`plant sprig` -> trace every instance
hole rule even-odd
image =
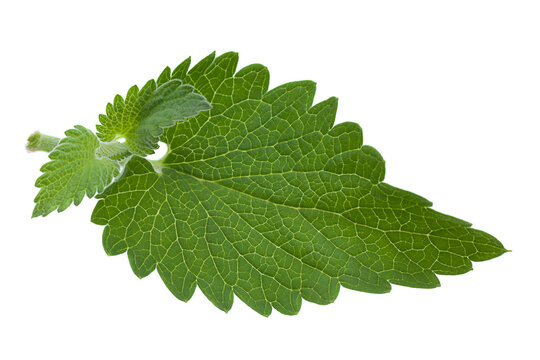
[[[42,167],[43,174],[35,184],[40,187],[33,216],[45,216],[56,209],[61,212],[72,203],[79,204],[84,196],[100,198],[92,214],[92,222],[104,226],[103,245],[108,255],[127,254],[134,273],[142,278],[157,270],[169,290],[179,299],[188,302],[197,286],[216,307],[228,312],[235,295],[258,313],[267,316],[275,309],[285,314],[298,314],[303,299],[320,304],[328,304],[335,300],[341,287],[373,293],[389,292],[392,284],[421,288],[433,288],[440,285],[437,274],[452,275],[464,273],[472,269],[472,262],[491,259],[507,252],[497,239],[482,231],[471,228],[471,223],[434,211],[427,199],[384,183],[385,162],[374,148],[363,144],[362,131],[358,124],[349,122],[334,124],[338,100],[333,97],[314,105],[315,85],[312,81],[291,82],[269,90],[269,73],[266,67],[255,63],[237,71],[237,53],[227,53],[217,57],[213,53],[191,68],[188,58],[172,71],[167,67],[156,81],[150,80],[140,90],[133,86],[124,98],[117,95],[101,117],[97,135],[80,125],[68,131],[62,140],[40,134],[31,135],[28,145],[29,150],[50,151],[50,161]],[[156,149],[158,141],[166,142],[169,152],[157,163],[144,159]]]

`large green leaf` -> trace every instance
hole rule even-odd
[[[376,150],[363,144],[361,128],[355,123],[334,124],[337,101],[334,97],[313,106],[316,85],[309,81],[289,83],[268,91],[269,73],[263,65],[250,65],[236,72],[237,54],[228,53],[216,58],[213,53],[188,71],[189,58],[171,73],[167,71],[160,76],[161,82],[176,78],[192,86],[211,102],[213,109],[180,123],[167,131],[162,138],[169,146],[168,156],[156,165],[136,156],[129,161],[121,179],[107,189],[94,210],[92,221],[104,226],[103,243],[107,253],[113,255],[127,252],[133,271],[142,278],[156,269],[171,292],[185,302],[191,297],[197,285],[216,306],[225,311],[231,308],[234,294],[259,313],[269,316],[272,307],[287,315],[299,312],[302,298],[320,304],[331,303],[337,296],[341,285],[351,289],[375,293],[390,292],[390,283],[421,288],[440,286],[436,274],[459,274],[472,270],[471,261],[488,260],[505,252],[502,244],[490,235],[470,227],[469,223],[434,211],[426,199],[384,183],[384,161]]]

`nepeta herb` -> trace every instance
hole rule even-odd
[[[103,245],[108,255],[127,254],[134,273],[142,278],[157,270],[166,285],[177,298],[187,302],[198,286],[210,301],[223,311],[230,310],[235,295],[260,314],[268,316],[273,308],[285,314],[298,314],[303,299],[320,304],[333,303],[341,287],[373,293],[389,293],[392,284],[431,289],[440,285],[436,274],[462,274],[472,269],[471,262],[491,259],[507,251],[499,241],[487,233],[471,228],[469,223],[432,210],[432,203],[419,196],[384,183],[385,163],[375,148],[362,144],[362,131],[358,124],[348,122],[334,125],[338,99],[331,98],[314,105],[315,85],[312,81],[293,82],[268,90],[269,73],[266,67],[254,63],[236,72],[237,53],[227,53],[217,57],[213,53],[190,69],[190,59],[185,60],[172,73],[168,67],[155,81],[151,80],[141,90],[133,86],[124,98],[117,96],[100,117],[97,136],[81,125],[67,131],[65,139],[59,140],[39,134],[31,136],[29,149],[50,151],[50,161],[42,167],[43,175],[35,182],[40,189],[33,216],[44,216],[56,209],[61,212],[72,203],[79,204],[84,196],[100,198],[92,215],[92,222],[104,226]],[[156,150],[158,141],[166,143],[169,151],[160,161],[151,161],[143,157]]]

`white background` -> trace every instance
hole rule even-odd
[[[11,1],[0,4],[0,83],[2,167],[0,178],[0,359],[228,359],[323,359],[346,358],[383,359],[539,359],[539,211],[540,9],[538,1],[324,1],[211,2],[194,0],[190,2],[103,2]],[[300,315],[291,317],[274,312],[268,319],[258,315],[237,299],[229,315],[217,310],[198,290],[187,304],[173,298],[155,272],[141,281],[131,273],[126,256],[106,257],[101,244],[102,228],[88,221],[96,200],[86,200],[79,206],[46,218],[30,219],[35,193],[34,182],[47,155],[25,153],[25,138],[36,129],[57,136],[76,123],[92,128],[113,96],[158,75],[166,65],[174,66],[191,54],[195,63],[213,50],[240,52],[240,67],[257,61],[270,67],[272,87],[293,80],[311,79],[318,82],[317,102],[333,95],[340,97],[338,121],[357,121],[363,127],[365,143],[375,146],[387,160],[387,183],[419,193],[434,202],[434,209],[463,218],[498,237],[511,252],[486,263],[475,263],[475,270],[459,277],[441,276],[442,287],[430,291],[395,286],[390,294],[374,295],[342,289],[336,303],[322,307],[304,301]]]

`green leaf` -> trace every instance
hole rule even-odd
[[[76,206],[81,202],[85,194],[89,197],[93,197],[96,192],[100,194],[119,172],[118,162],[96,155],[96,151],[101,144],[93,133],[82,126],[77,125],[73,128],[65,132],[65,136],[49,155],[50,161],[43,165],[41,169],[43,173],[37,180],[35,185],[41,189],[35,199],[36,203],[32,217],[45,216],[56,209],[60,212],[66,209],[73,202]]]
[[[121,138],[125,138],[125,144],[132,154],[144,155],[153,154],[158,145],[159,138],[165,129],[174,125],[178,122],[196,115],[200,112],[210,109],[210,105],[203,96],[194,92],[194,88],[176,79],[168,81],[164,80],[170,75],[165,71],[158,79],[157,86],[154,80],[148,81],[140,91],[136,85],[129,89],[125,101],[119,94],[115,97],[114,104],[109,103],[106,108],[106,115],[101,114],[99,118],[101,125],[97,125],[98,137],[103,141],[109,142]]]
[[[440,286],[436,274],[462,274],[472,269],[471,261],[490,260],[506,251],[500,242],[487,233],[471,228],[469,223],[434,211],[429,200],[383,183],[385,168],[383,159],[374,148],[362,144],[362,130],[356,123],[334,124],[338,99],[332,98],[314,105],[315,83],[308,81],[289,83],[268,91],[269,73],[264,66],[256,64],[248,66],[235,73],[238,59],[236,53],[227,53],[217,58],[212,54],[188,71],[189,58],[171,73],[168,69],[159,77],[164,81],[172,77],[194,86],[212,105],[212,110],[179,123],[166,131],[162,138],[169,146],[168,157],[159,163],[162,171],[157,174],[152,163],[135,156],[127,164],[122,177],[104,192],[92,215],[93,223],[104,225],[103,244],[109,256],[127,252],[132,269],[138,277],[144,277],[156,269],[171,292],[182,301],[189,301],[197,285],[220,310],[229,311],[235,295],[260,314],[268,316],[273,308],[285,314],[297,314],[303,299],[320,304],[332,303],[341,287],[373,293],[388,293],[392,284],[423,288]]]

